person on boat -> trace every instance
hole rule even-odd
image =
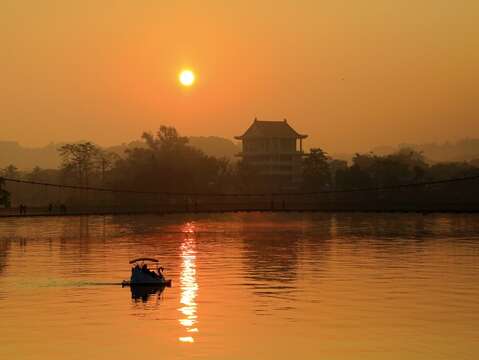
[[[159,279],[165,278],[164,277],[162,273],[162,271],[165,269],[162,267],[158,267],[157,270],[158,273],[157,276]]]
[[[153,271],[150,270],[146,264],[144,264],[141,269],[141,271],[145,274],[155,278],[157,277],[157,274]]]

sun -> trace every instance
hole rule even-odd
[[[188,87],[194,84],[195,80],[195,75],[193,71],[188,69],[183,69],[179,74],[179,80],[182,85]]]

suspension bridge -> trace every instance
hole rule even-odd
[[[388,186],[316,191],[312,192],[229,193],[161,192],[59,184],[10,178],[0,177],[0,183],[8,194],[9,202],[0,207],[0,217],[37,216],[65,216],[88,215],[193,213],[271,211],[291,212],[296,211],[326,211],[347,212],[351,211],[372,212],[479,212],[479,175],[431,181],[418,182]]]

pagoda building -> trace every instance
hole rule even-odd
[[[302,140],[308,137],[307,135],[301,134],[294,130],[288,123],[286,119],[282,121],[262,121],[255,119],[248,129],[240,136],[234,138],[242,141],[242,151],[238,154],[243,160],[244,165],[254,168],[259,175],[278,181],[285,185],[289,185],[296,184],[301,181],[301,172],[303,152],[302,145]]]

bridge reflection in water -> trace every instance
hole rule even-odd
[[[198,285],[196,277],[196,261],[195,238],[195,228],[193,223],[186,223],[183,229],[184,239],[180,247],[182,263],[181,266],[180,282],[181,294],[179,311],[181,314],[179,321],[181,325],[185,328],[186,334],[183,336],[179,337],[179,341],[185,343],[193,343],[195,339],[193,335],[199,331],[197,325],[198,319],[196,298],[199,286]]]

